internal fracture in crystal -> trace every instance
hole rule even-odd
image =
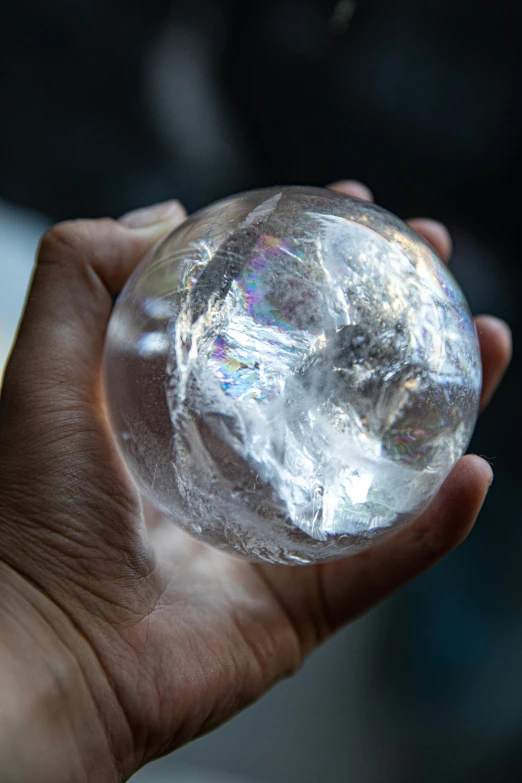
[[[462,291],[430,246],[402,221],[374,205],[333,192],[311,188],[276,188],[250,192],[221,201],[191,217],[142,263],[119,298],[109,329],[104,368],[107,404],[114,433],[128,468],[153,503],[184,529],[221,548],[274,562],[307,563],[359,551],[412,520],[429,502],[467,446],[476,421],[481,385],[481,366],[475,329]]]

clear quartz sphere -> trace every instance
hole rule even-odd
[[[429,503],[468,444],[476,421],[481,387],[481,364],[475,326],[460,288],[430,246],[397,217],[372,204],[321,188],[283,187],[248,192],[221,201],[193,215],[140,264],[118,299],[109,327],[104,362],[105,393],[110,422],[125,463],[146,497],[182,528],[211,545],[255,559],[303,565],[359,551],[408,523]]]

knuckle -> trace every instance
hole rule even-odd
[[[71,220],[70,222],[58,224],[49,229],[42,237],[37,254],[37,268],[36,273],[39,278],[43,273],[47,274],[60,275],[62,270],[77,267],[81,262],[82,257],[81,240],[78,234],[78,229]]]
[[[76,263],[80,262],[85,258],[86,252],[92,243],[93,237],[96,233],[103,232],[111,229],[116,223],[112,218],[102,218],[97,220],[71,220],[58,223],[47,230],[41,239],[37,256],[39,264],[48,264],[63,263],[69,261]]]
[[[65,249],[69,251],[76,251],[78,242],[78,228],[74,221],[67,221],[55,225],[46,231],[41,239],[38,253],[39,261],[45,261],[53,258],[56,254]]]
[[[60,284],[62,292],[68,285],[71,299],[79,295],[80,286],[93,302],[106,304],[107,292],[96,270],[99,265],[102,250],[106,245],[106,239],[116,222],[109,218],[104,218],[99,220],[76,220],[59,223],[49,229],[42,237],[37,256],[37,266],[35,276],[37,282]]]

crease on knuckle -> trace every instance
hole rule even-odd
[[[63,270],[68,270],[78,276],[83,278],[83,283],[88,285],[91,291],[97,298],[101,296],[108,300],[110,299],[108,292],[95,268],[97,257],[96,248],[93,242],[93,224],[87,221],[78,220],[59,223],[49,229],[42,237],[37,255],[39,272],[43,271],[63,275]],[[96,221],[96,229],[101,231],[115,223],[111,218],[104,218]]]
[[[78,224],[74,221],[66,221],[55,225],[48,229],[41,238],[37,256],[39,264],[53,264],[58,261],[63,262],[64,258],[77,257],[80,253],[80,247],[81,243],[79,233]]]

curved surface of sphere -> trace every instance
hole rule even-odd
[[[355,552],[410,521],[427,505],[467,446],[476,421],[481,387],[481,365],[475,328],[465,300],[455,280],[430,247],[402,221],[377,206],[330,191],[312,188],[277,188],[250,192],[221,201],[195,214],[163,242],[137,269],[119,298],[109,327],[104,366],[106,396],[111,425],[127,466],[151,502],[183,528],[215,546],[275,562],[306,563]]]

